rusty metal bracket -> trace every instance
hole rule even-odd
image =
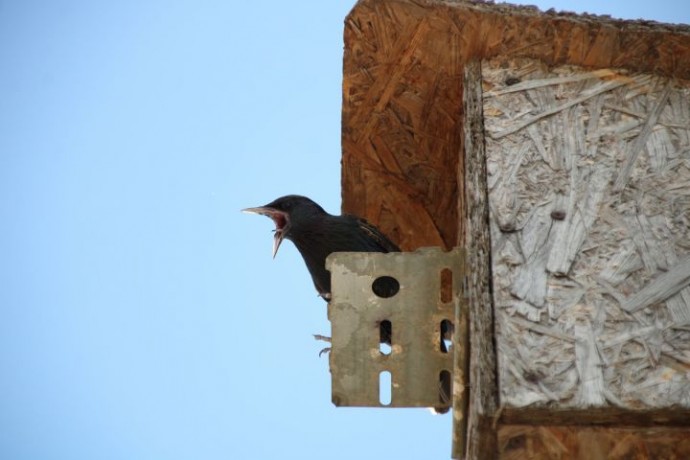
[[[402,253],[335,253],[328,257],[326,267],[331,272],[332,298],[328,307],[328,315],[332,329],[332,346],[330,356],[330,368],[332,376],[332,401],[337,406],[396,407],[434,407],[443,412],[451,405],[454,364],[459,354],[462,363],[466,363],[466,346],[459,350],[450,340],[455,328],[454,344],[466,344],[467,317],[463,305],[462,287],[464,276],[464,251],[460,248],[445,252],[437,248],[423,248],[414,252]],[[379,387],[381,373],[387,373],[391,376],[390,401],[381,402],[382,391],[387,390]]]

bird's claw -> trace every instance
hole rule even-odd
[[[331,337],[326,336],[318,334],[312,334],[315,339],[315,340],[324,341],[330,343],[332,342]],[[321,357],[323,353],[328,353],[331,351],[331,347],[327,347],[322,349],[319,353],[319,357]]]

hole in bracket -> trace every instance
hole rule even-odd
[[[381,405],[386,406],[390,405],[392,400],[392,374],[388,371],[382,371],[379,375],[379,401]]]
[[[444,370],[439,373],[439,403],[443,406],[447,406],[451,404],[452,384],[451,375],[449,371]]]
[[[440,273],[441,279],[440,294],[441,302],[446,303],[451,302],[453,297],[453,274],[451,270],[445,267]]]
[[[454,331],[454,324],[449,320],[445,319],[440,322],[440,336],[439,340],[440,350],[443,353],[447,353],[451,352],[452,343],[452,339]]]
[[[372,284],[372,290],[378,297],[383,298],[388,298],[392,297],[397,294],[400,288],[400,284],[395,278],[388,276],[381,276],[376,278]]]
[[[381,354],[386,355],[390,355],[392,348],[392,323],[388,320],[382,320],[379,324],[379,333],[380,337],[379,342],[379,350]]]

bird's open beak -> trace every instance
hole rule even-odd
[[[274,259],[285,236],[285,233],[289,226],[289,217],[287,213],[265,206],[260,207],[246,208],[241,212],[263,215],[271,218],[274,222],[276,226],[274,233],[273,252],[272,254]]]

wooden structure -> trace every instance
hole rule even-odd
[[[346,20],[343,95],[343,211],[361,215],[378,225],[406,251],[426,246],[466,246],[470,319],[470,390],[466,451],[452,454],[469,458],[690,458],[690,173],[690,27],[540,11],[534,8],[461,1],[415,0],[360,0]]]

